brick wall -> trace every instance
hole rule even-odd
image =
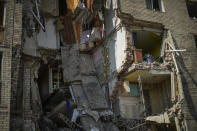
[[[5,1],[6,11],[6,16],[4,32],[4,39],[2,47],[0,47],[0,49],[3,53],[2,70],[2,80],[1,93],[0,114],[0,127],[2,131],[9,131],[9,125],[10,117],[9,119],[10,113],[10,104],[11,86],[11,66],[12,54],[12,50],[11,45],[12,45],[13,27],[13,1],[11,0],[7,0]]]
[[[11,96],[10,117],[10,130],[20,130],[22,127],[22,101],[21,103],[22,97],[22,87],[23,87],[20,82],[21,82],[20,80],[22,76],[20,76],[20,71],[22,71],[21,67],[21,62],[20,53],[21,47],[22,29],[22,4],[20,3],[14,3],[14,16],[13,20],[14,24],[13,36],[12,53],[12,61],[11,68],[12,66],[11,81]]]
[[[2,46],[0,47],[0,51],[3,52],[2,71],[2,82],[1,91],[0,98],[1,96],[0,109],[0,130],[3,131],[9,131],[10,129],[10,106],[12,102],[11,100],[12,74],[12,64],[14,68],[15,66],[13,63],[12,54],[14,54],[12,48],[13,45],[20,45],[21,41],[21,35],[22,31],[21,22],[22,15],[21,8],[20,4],[16,5],[15,4],[14,0],[5,0],[6,14],[4,33],[4,40]],[[14,84],[13,84],[14,86],[16,85]]]
[[[184,110],[184,114],[187,121],[188,130],[190,131],[194,131],[197,126],[195,123],[197,122],[197,94],[196,96],[197,90],[197,73],[196,75],[197,70],[196,65],[197,67],[197,51],[193,34],[197,34],[197,20],[194,20],[189,17],[186,5],[185,0],[163,0],[165,9],[165,12],[154,11],[147,9],[146,4],[146,0],[120,0],[121,7],[121,11],[124,13],[131,14],[134,18],[147,21],[150,21],[163,24],[165,28],[170,30],[171,31],[175,41],[176,47],[180,48],[181,49],[187,49],[187,52],[181,53],[181,57],[177,58],[178,60],[179,67],[181,70],[182,77],[185,97],[185,100],[183,108]]]

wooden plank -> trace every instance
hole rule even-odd
[[[176,95],[175,82],[175,78],[174,74],[175,76],[174,69],[171,73],[171,100],[174,104]]]
[[[138,82],[140,90],[142,102],[144,106],[144,112],[145,110],[144,115],[145,117],[146,115],[146,110],[144,97],[142,85],[141,78],[139,74],[138,77]]]

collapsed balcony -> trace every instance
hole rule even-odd
[[[148,116],[161,113],[164,112],[166,108],[170,108],[172,106],[171,99],[171,85],[170,72],[166,70],[167,71],[163,71],[149,70],[151,71],[143,70],[137,70],[125,77],[126,81],[127,79],[129,83],[128,84],[129,86],[130,92],[127,93],[130,95],[139,96],[140,94],[140,88],[143,88],[141,89],[142,91],[144,96],[146,111],[146,116]],[[141,77],[142,87],[139,87],[139,76]],[[155,106],[156,103],[159,106]],[[127,89],[128,87],[127,88],[124,89]]]
[[[133,34],[132,32],[134,46],[136,49],[134,51],[135,63],[140,63],[145,62],[151,64],[149,63],[158,62],[162,62],[160,58],[160,54],[162,42],[162,32],[157,32],[141,30],[136,30],[138,31],[133,31]]]
[[[129,117],[139,119],[143,119],[143,116],[144,117],[147,123],[159,123],[160,125],[153,125],[152,129],[159,130],[171,130],[175,129],[174,120],[170,118],[169,111],[173,106],[173,104],[171,100],[173,95],[172,94],[172,87],[171,86],[173,82],[171,77],[171,72],[168,70],[136,70],[132,72],[131,72],[124,77],[124,82],[122,90],[121,88],[120,106],[121,114],[125,117]],[[165,124],[169,125],[169,127],[166,127]]]

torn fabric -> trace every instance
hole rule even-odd
[[[113,9],[118,9],[118,0],[106,0],[105,4],[105,8],[108,9],[112,8]]]
[[[67,8],[73,11],[75,10],[78,5],[78,4],[80,0],[66,0],[67,4]]]
[[[111,5],[111,0],[106,0],[105,7],[106,9],[110,9]]]
[[[114,9],[118,9],[118,0],[112,0],[112,8]]]

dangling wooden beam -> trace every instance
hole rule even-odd
[[[144,112],[145,110],[144,115],[145,117],[146,115],[146,109],[144,96],[143,91],[141,79],[140,75],[138,75],[138,82],[140,90],[141,95],[142,103],[144,107]]]

